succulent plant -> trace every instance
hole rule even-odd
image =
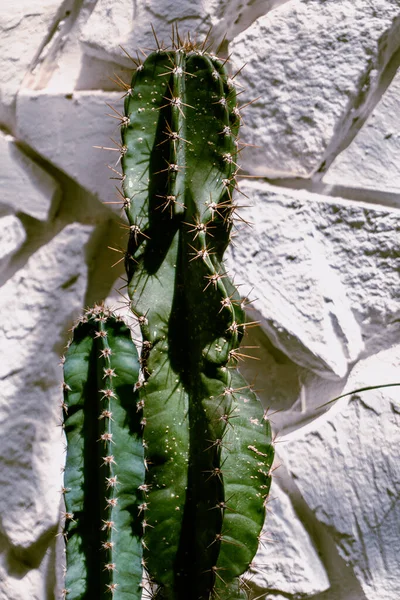
[[[142,488],[145,476],[143,438],[142,410],[138,395],[133,392],[139,373],[139,362],[136,348],[126,325],[101,305],[86,312],[74,328],[73,340],[68,349],[64,366],[64,425],[67,441],[67,457],[64,477],[65,519],[64,530],[68,565],[64,594],[69,598],[101,598],[118,589],[118,598],[141,598],[142,566],[142,518],[138,518],[144,501]]]
[[[121,116],[122,200],[129,226],[129,240],[125,260],[131,309],[142,330],[139,378],[136,353],[125,326],[103,312],[89,314],[77,328],[65,362],[65,423],[68,446],[66,474],[66,491],[67,598],[100,599],[111,591],[117,600],[141,598],[139,574],[143,565],[151,594],[163,600],[207,600],[213,597],[229,600],[248,597],[242,577],[255,555],[265,514],[265,501],[269,491],[273,448],[269,424],[259,400],[237,370],[237,363],[247,355],[240,345],[247,326],[244,310],[248,299],[242,299],[224,269],[223,258],[237,214],[233,199],[236,183],[240,112],[233,83],[222,60],[205,48],[175,34],[171,49],[160,47],[137,65],[131,84],[126,86],[125,111]],[[119,420],[99,419],[101,403],[105,401],[111,413],[116,403]],[[86,540],[86,507],[96,501],[90,516],[90,544]],[[121,344],[123,358],[119,359],[119,347],[103,346],[100,352],[93,347],[107,343]],[[121,488],[113,489],[107,483],[116,473]],[[98,592],[91,596],[87,585],[95,578]],[[124,555],[129,544],[132,557],[128,568]],[[113,351],[105,364],[104,350],[108,347]],[[110,428],[99,434],[99,423]],[[113,549],[103,546],[115,538]],[[104,433],[112,433],[112,440],[104,438]],[[121,517],[120,528],[113,511]],[[107,386],[100,382],[104,372]],[[131,461],[124,459],[131,451]]]

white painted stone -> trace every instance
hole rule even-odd
[[[287,600],[287,596],[284,596],[280,594],[276,594],[273,592],[268,592],[270,591],[267,592],[262,594],[260,598],[260,596],[257,597],[257,600]]]
[[[391,0],[325,0],[291,0],[255,22],[232,42],[230,49],[235,66],[239,67],[246,63],[240,79],[246,91],[239,97],[241,103],[257,98],[256,102],[243,114],[246,125],[242,132],[243,142],[254,144],[262,148],[249,148],[243,156],[243,165],[251,173],[269,177],[309,177],[325,162],[329,163],[356,120],[368,113],[379,85],[382,72],[398,45],[400,23],[398,2]]]
[[[44,441],[39,429],[44,425],[37,421],[37,416],[22,418],[17,411],[1,424],[2,438],[0,444],[1,490],[0,492],[2,531],[14,547],[26,547],[38,539],[40,535],[56,523],[56,516],[57,502],[51,508],[49,501],[56,500],[55,483],[60,490],[61,481],[59,474],[54,481],[49,479],[54,473],[54,469],[45,470],[48,465],[40,463],[45,450],[38,445]],[[31,411],[35,410],[34,400],[28,392],[23,401],[31,400]],[[52,399],[42,394],[36,396],[37,402],[43,401],[44,397],[48,403]],[[49,430],[49,441],[55,442],[55,435]],[[50,446],[45,453],[47,457],[51,456]]]
[[[60,198],[60,191],[58,183],[42,168],[33,161],[18,148],[13,137],[0,133],[0,204],[11,207],[15,212],[22,212],[40,220],[51,219],[57,208]],[[33,127],[39,125],[32,123]]]
[[[342,186],[362,188],[375,191],[378,199],[380,192],[400,194],[400,136],[399,125],[400,103],[400,71],[395,77],[384,95],[351,144],[336,158],[323,179],[324,183]]]
[[[202,42],[208,35],[208,42],[213,43],[215,50],[225,36],[228,41],[251,24],[253,20],[288,0],[218,0],[205,0],[201,2],[194,2],[190,0],[169,1],[149,0],[138,0],[134,6],[130,0],[99,0],[82,33],[81,41],[87,53],[103,60],[112,60],[130,67],[132,63],[121,50],[120,45],[135,57],[138,49],[157,48],[150,24],[154,27],[158,40],[166,46],[171,43],[172,23],[177,24],[180,35],[183,39],[188,32],[192,38]]]
[[[47,243],[31,255],[25,265],[12,276],[1,288],[0,301],[0,375],[2,382],[2,400],[0,404],[0,530],[11,546],[26,553],[33,562],[38,550],[34,545],[41,537],[51,535],[58,520],[61,480],[60,468],[63,463],[63,447],[61,429],[56,426],[60,420],[60,412],[62,370],[58,365],[66,329],[79,313],[84,302],[87,282],[86,247],[93,230],[92,226],[72,224],[67,226]]]
[[[326,525],[346,563],[351,565],[367,599],[399,600],[400,594],[400,581],[398,574],[400,547],[400,387],[392,387],[374,391],[363,392],[341,400],[324,416],[314,423],[287,436],[279,448],[279,454],[292,474],[304,498],[320,522]],[[359,362],[351,374],[344,392],[370,385],[399,382],[400,345]]]
[[[112,92],[75,92],[71,94],[24,90],[18,97],[17,110],[18,136],[38,152],[81,185],[103,201],[117,201],[118,196],[114,187],[121,182],[110,180],[110,176],[119,177],[116,173],[107,168],[107,163],[120,172],[119,152],[98,150],[92,146],[117,147],[109,138],[112,138],[120,143],[119,121],[106,116],[107,113],[115,114],[105,103],[113,104],[119,112],[124,111],[120,93]]]
[[[86,0],[78,6],[73,0],[65,0],[61,17],[54,29],[48,42],[23,81],[23,89],[40,90],[46,89],[50,93],[70,93],[76,90],[92,90],[96,89],[106,90],[115,89],[115,85],[109,79],[115,72],[125,80],[129,80],[132,73],[132,62],[129,66],[128,72],[119,65],[113,65],[89,56],[85,53],[82,45],[79,40],[83,29],[92,13],[95,0]]]
[[[27,71],[45,40],[56,18],[57,11],[62,4],[62,0],[15,0],[12,4],[5,2],[0,2],[0,123],[12,129],[14,121],[14,103],[16,94]]]
[[[250,585],[271,592],[274,598],[280,593],[286,596],[310,596],[327,590],[330,584],[326,572],[310,537],[299,520],[287,495],[281,490],[277,484],[273,482],[270,495],[271,501],[268,505],[267,517],[261,536],[261,543],[258,551],[252,562],[254,566],[246,576]]]
[[[240,187],[248,197],[244,202],[253,206],[240,210],[240,216],[254,224],[250,227],[240,225],[234,243],[228,253],[228,267],[236,282],[245,285],[240,292],[253,288],[251,298],[256,298],[252,306],[259,312],[262,326],[276,347],[282,350],[295,362],[326,378],[344,377],[349,367],[366,348],[369,353],[385,330],[384,344],[394,343],[396,332],[390,334],[389,325],[395,319],[400,307],[398,279],[398,258],[400,251],[400,217],[397,211],[359,204],[355,205],[342,199],[326,197],[308,192],[283,189],[263,183],[247,182]],[[248,313],[253,321],[255,314]]]
[[[4,270],[13,254],[14,254],[20,249],[26,238],[26,232],[20,220],[13,215],[7,215],[7,216],[0,218],[0,237],[1,241],[0,250],[0,269]]]
[[[142,3],[134,4],[129,0],[99,0],[87,23],[81,36],[81,41],[88,53],[104,60],[117,59],[117,62],[125,61],[123,51],[118,47],[128,37],[135,22],[138,31],[137,23],[139,14],[145,10]],[[151,19],[147,20],[146,28],[147,38],[144,46],[148,46],[150,39],[149,34],[150,25],[149,21],[154,19],[156,15],[152,15]],[[134,51],[138,50],[143,44],[143,33],[137,40],[133,49]],[[155,44],[154,38],[152,38],[151,47]],[[158,3],[159,7],[162,11],[163,4]],[[130,45],[125,50],[131,51]],[[129,64],[133,66],[132,62],[127,59]]]
[[[29,568],[16,560],[12,561],[5,551],[0,556],[0,600],[36,600],[47,600],[48,596],[48,587],[46,584],[45,570],[43,566],[49,570],[50,555],[45,556],[39,568]]]

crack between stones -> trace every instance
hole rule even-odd
[[[47,34],[38,48],[33,58],[30,66],[28,71],[33,71],[37,65],[43,52],[57,34],[59,25],[61,20],[65,17],[66,13],[71,12],[71,9],[74,4],[74,0],[65,0],[58,9],[56,14]],[[79,7],[78,10],[79,10],[84,0],[78,0]]]
[[[367,71],[359,81],[359,93],[349,104],[343,119],[337,125],[331,141],[326,150],[320,166],[315,171],[313,177],[320,180],[334,160],[354,139],[383,96],[393,79],[400,64],[400,16],[394,20],[391,28],[382,35],[378,43],[378,56],[376,61],[370,63]],[[380,71],[376,82],[369,83],[370,76],[374,69]],[[386,52],[390,55],[385,56]],[[392,47],[391,51],[387,49]]]
[[[359,202],[399,209],[399,194],[395,192],[388,192],[377,189],[369,189],[329,184],[324,183],[322,179],[332,163],[353,141],[384,95],[393,79],[400,65],[400,16],[394,22],[390,30],[381,36],[379,43],[378,59],[375,63],[371,63],[367,73],[359,80],[359,95],[351,101],[344,116],[337,125],[335,133],[322,158],[320,166],[316,168],[311,178],[292,177],[280,178],[253,176],[249,175],[248,171],[243,170],[243,177],[266,182],[274,186],[287,189],[302,190],[335,198],[339,197],[358,204]],[[380,70],[375,87],[370,85],[366,92],[362,89],[369,76],[375,67]],[[393,47],[388,56],[384,57],[386,47]]]
[[[73,29],[86,3],[90,13],[94,10],[97,0],[65,0],[62,4],[55,15],[53,23],[34,56],[24,79],[21,84],[20,89],[28,88],[35,90],[45,88],[57,67],[57,55],[63,47],[69,34]],[[64,27],[60,27],[62,22]]]
[[[59,206],[52,219],[41,221],[21,212],[17,212],[16,216],[20,219],[26,231],[27,239],[18,252],[13,255],[6,270],[0,274],[0,287],[6,283],[14,274],[25,266],[31,256],[43,246],[47,244],[68,225],[75,222],[85,225],[94,225],[95,228],[86,247],[86,259],[89,266],[87,290],[85,300],[90,304],[102,297],[107,296],[119,274],[124,273],[123,264],[119,270],[113,270],[109,268],[115,259],[112,252],[104,244],[104,248],[100,248],[101,252],[97,268],[93,259],[99,256],[99,246],[102,239],[107,239],[107,244],[115,247],[120,245],[123,230],[119,227],[123,221],[114,213],[75,181],[44,158],[26,143],[16,140],[16,145],[21,152],[57,181],[60,186],[61,196]],[[104,271],[111,274],[104,278]],[[122,247],[126,244],[123,240]],[[102,268],[103,274],[99,272]]]
[[[276,179],[258,176],[249,176],[245,171],[242,180],[248,178],[257,182],[264,182],[278,189],[289,190],[304,191],[333,198],[340,198],[358,206],[362,203],[385,207],[400,210],[399,201],[399,194],[377,190],[370,190],[362,188],[355,188],[328,184],[312,179],[293,178]]]

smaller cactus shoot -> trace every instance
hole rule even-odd
[[[112,592],[118,600],[135,600],[141,598],[142,568],[142,509],[144,501],[143,485],[145,476],[144,451],[142,440],[142,412],[138,396],[132,391],[139,375],[139,361],[130,331],[121,320],[99,305],[86,312],[74,328],[72,341],[67,351],[64,366],[64,425],[67,441],[67,454],[63,488],[65,507],[63,535],[66,541],[67,569],[64,596],[75,599],[105,598]]]
[[[246,328],[245,305],[225,270],[223,258],[238,213],[235,198],[240,117],[235,88],[221,58],[175,33],[171,48],[159,47],[136,67],[131,84],[126,86],[125,105],[121,121],[122,198],[130,230],[125,262],[131,308],[140,325],[143,339],[140,361],[141,377],[138,385],[136,350],[131,347],[132,359],[125,358],[126,397],[118,394],[116,378],[106,374],[110,398],[104,397],[104,385],[86,383],[86,375],[94,381],[116,364],[103,365],[105,358],[93,350],[94,346],[118,339],[113,316],[99,324],[91,314],[75,329],[74,339],[67,353],[65,403],[76,407],[65,415],[68,449],[65,487],[80,491],[65,493],[67,512],[75,515],[66,521],[68,598],[101,598],[111,591],[116,599],[140,598],[139,565],[145,567],[150,583],[149,592],[161,600],[245,599],[248,593],[242,577],[255,555],[265,515],[265,501],[269,491],[273,449],[270,429],[260,402],[236,368],[248,351],[239,347]],[[94,414],[98,409],[85,396],[90,393],[100,403],[108,400],[127,411],[122,421],[103,420]],[[117,474],[124,500],[119,528],[110,503],[114,496],[106,481]],[[104,523],[113,522],[117,530],[126,528],[126,542],[116,539],[105,564],[97,554],[117,533]],[[86,476],[95,477],[90,503],[97,501],[96,512],[86,526],[87,489]],[[113,427],[133,460],[118,459]],[[85,528],[89,528],[97,546],[89,564]],[[97,589],[94,597],[88,591],[94,567]],[[93,449],[89,471],[87,465],[88,438]],[[132,344],[122,324],[124,345]],[[108,470],[106,480],[92,473]],[[132,559],[128,569],[125,554],[131,552]],[[116,361],[120,352],[110,347],[114,356]],[[112,439],[101,437],[112,432]],[[102,442],[109,445],[105,454]]]

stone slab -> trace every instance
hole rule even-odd
[[[378,201],[381,192],[395,194],[400,206],[400,173],[399,169],[400,157],[400,138],[399,125],[400,103],[400,71],[395,77],[380,101],[350,145],[338,155],[324,177],[323,182],[330,185],[345,186],[350,188],[365,189],[373,191]]]
[[[371,352],[377,344],[389,345],[394,342],[398,330],[391,328],[400,308],[398,277],[398,258],[400,254],[400,216],[398,211],[311,193],[304,190],[291,190],[251,181],[241,184],[241,190],[249,197],[242,202],[251,206],[238,211],[241,218],[253,224],[249,227],[237,220],[238,231],[228,255],[228,265],[236,283],[242,284],[241,293],[245,295],[252,289],[251,299],[256,299],[252,305],[259,315],[249,314],[251,321],[260,316],[262,326],[273,343],[296,363],[325,378],[331,379],[344,377],[350,367],[363,352]]]
[[[13,130],[14,120],[15,98],[24,77],[39,52],[56,20],[58,10],[63,4],[62,0],[17,0],[11,4],[3,1],[0,5],[0,124]]]
[[[95,91],[67,93],[50,93],[39,91],[24,90],[18,97],[17,111],[18,137],[35,149],[35,150],[102,201],[117,201],[115,186],[119,184],[119,180],[111,181],[110,176],[118,178],[118,174],[107,168],[107,164],[111,165],[115,170],[120,171],[118,162],[119,152],[103,151],[92,146],[117,147],[110,139],[120,142],[119,122],[105,115],[114,113],[105,103],[113,104],[119,112],[123,110],[123,104],[120,93]],[[48,122],[52,122],[52,128],[48,127]]]
[[[20,220],[15,215],[9,215],[0,218],[0,237],[1,241],[0,252],[0,270],[4,272],[11,258],[22,246],[26,239],[26,232]]]
[[[2,382],[2,401],[0,405],[0,497],[0,532],[14,549],[25,553],[25,560],[33,560],[39,549],[34,545],[54,531],[58,520],[63,454],[62,429],[57,427],[61,417],[61,392],[62,370],[58,365],[66,329],[83,305],[87,282],[86,247],[93,230],[92,226],[70,224],[30,256],[25,264],[1,287],[0,304],[0,378]]]
[[[52,176],[20,150],[13,137],[0,132],[0,204],[10,207],[14,212],[22,212],[40,220],[47,220],[52,218],[58,206],[60,199],[60,186]]]
[[[90,55],[102,60],[113,61],[132,67],[131,63],[120,47],[121,46],[134,56],[141,48],[145,51],[157,47],[151,28],[153,26],[160,44],[170,45],[172,25],[178,26],[180,36],[184,38],[189,32],[192,39],[203,41],[208,35],[208,42],[213,43],[215,50],[224,37],[229,40],[245,29],[258,17],[288,0],[257,0],[250,2],[243,2],[239,0],[221,0],[217,2],[194,2],[190,0],[169,1],[149,0],[139,0],[134,4],[129,0],[99,0],[84,29],[80,38],[85,51]]]
[[[261,536],[261,541],[259,549],[253,560],[253,566],[246,577],[250,587],[256,587],[257,591],[263,590],[275,598],[281,595],[286,598],[291,597],[308,597],[326,591],[330,586],[329,580],[315,547],[295,512],[288,496],[281,490],[277,484],[272,483],[266,521]]]
[[[400,18],[398,2],[391,0],[291,0],[260,18],[233,40],[229,50],[236,69],[246,64],[239,78],[245,90],[240,97],[241,105],[255,99],[254,104],[243,112],[245,124],[241,136],[244,142],[257,145],[243,153],[242,166],[251,173],[271,178],[309,177],[332,161],[338,149],[361,118],[368,114],[375,101],[385,67],[399,46]]]
[[[386,600],[397,600],[400,595],[400,581],[398,576],[400,540],[400,387],[393,387],[356,394],[338,401],[336,405],[317,421],[285,437],[279,449],[279,455],[284,461],[308,505],[333,538],[342,557],[352,567],[367,600],[382,598]],[[370,385],[399,382],[400,346],[389,349],[359,362],[352,372],[344,392]]]

